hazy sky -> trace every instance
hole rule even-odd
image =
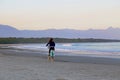
[[[92,28],[95,29],[104,29],[111,26],[117,28],[115,27],[119,27],[120,29],[120,0],[0,0],[0,24],[4,24],[14,26],[15,28],[23,30],[24,29],[34,30],[49,29],[53,28],[58,29],[68,28],[71,29],[76,29],[83,30]]]

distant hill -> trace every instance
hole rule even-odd
[[[0,37],[18,37],[21,33],[22,32],[16,29],[11,26],[5,25],[0,25]]]
[[[120,28],[115,28],[109,27],[108,29],[102,30],[88,29],[90,30],[81,30],[65,29],[61,29],[55,30],[57,29],[40,30],[19,30],[14,28],[14,27],[6,25],[0,25],[0,37],[20,37],[29,38],[33,37],[34,38],[49,37],[65,38],[95,38],[99,39],[97,38],[102,39],[119,39],[120,41]]]

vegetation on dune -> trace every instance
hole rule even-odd
[[[20,38],[10,37],[8,38],[0,38],[0,44],[13,44],[26,43],[44,43],[48,42],[49,38]],[[54,41],[57,43],[73,43],[77,42],[75,43],[80,42],[120,42],[120,40],[116,40],[104,39],[95,39],[91,38],[87,39],[81,39],[79,38],[75,39],[61,38],[54,38]]]

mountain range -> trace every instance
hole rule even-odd
[[[94,29],[82,30],[66,29],[56,29],[40,30],[19,30],[13,27],[8,25],[4,25],[0,24],[0,37],[16,37],[31,38],[36,38],[47,37],[62,38],[94,38],[99,39],[97,38],[102,39],[116,39],[120,40],[120,28],[116,28],[110,27],[106,29],[102,30],[103,29]]]

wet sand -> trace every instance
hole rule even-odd
[[[105,58],[90,57],[84,56],[78,56],[80,57],[74,56],[56,56],[54,62],[51,62],[47,60],[47,55],[42,55],[39,53],[48,53],[45,51],[39,51],[21,50],[14,49],[10,48],[12,49],[0,49],[0,80],[120,80],[120,61],[119,59]]]

